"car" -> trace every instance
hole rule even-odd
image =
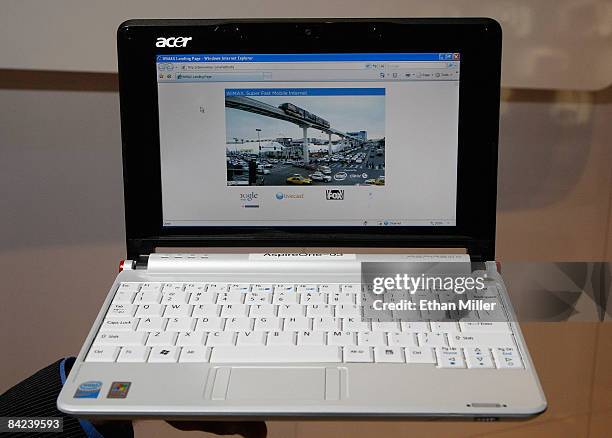
[[[385,177],[383,176],[381,177],[364,180],[364,184],[369,185],[376,185],[380,186],[385,185]]]
[[[332,162],[338,162],[339,160],[339,158],[335,156],[334,155],[331,159]]]
[[[358,158],[355,160],[356,164],[361,164],[363,162],[362,158]]]
[[[265,168],[264,166],[258,166],[257,169],[257,173],[260,174],[267,175],[265,174],[270,174],[270,170]]]
[[[294,174],[288,177],[287,177],[286,181],[288,184],[303,185],[307,185],[312,184],[312,179],[303,176],[298,174]]]
[[[318,167],[318,171],[322,173],[322,174],[329,175],[331,174],[331,170],[330,167],[321,165],[321,166]]]
[[[316,181],[330,182],[332,179],[331,175],[326,175],[318,171],[308,176],[313,180]]]

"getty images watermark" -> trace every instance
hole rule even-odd
[[[362,296],[363,316],[367,319],[382,321],[461,321],[473,320],[502,321],[507,319],[499,292],[499,283],[484,270],[469,263],[442,262],[422,263],[395,263],[370,262],[362,264],[362,283],[365,292]]]
[[[372,293],[376,295],[382,295],[391,291],[391,298],[397,298],[399,292],[414,296],[418,291],[435,293],[450,292],[461,295],[469,291],[482,291],[487,288],[485,277],[461,276],[427,276],[423,274],[416,276],[404,273],[391,276],[383,276],[372,278]],[[442,310],[446,311],[455,310],[476,310],[484,308],[491,310],[495,307],[496,303],[484,303],[478,299],[460,299],[456,301],[438,300],[431,297],[416,300],[406,299],[395,300],[388,302],[381,298],[373,301],[372,306],[374,310]]]

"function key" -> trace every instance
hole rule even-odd
[[[160,292],[162,288],[163,284],[164,283],[155,283],[149,282],[147,283],[143,283],[141,286],[140,292]]]
[[[318,286],[315,284],[299,284],[297,287],[297,292],[300,293],[317,293],[318,291]]]
[[[208,285],[205,283],[189,283],[185,285],[185,292],[189,293],[193,293],[206,292]]]
[[[361,292],[361,289],[360,284],[356,283],[352,283],[354,284],[345,284],[341,285],[341,291],[344,292],[348,292],[356,294]]]
[[[184,283],[165,283],[162,289],[162,293],[175,292],[179,292],[183,291],[184,287]]]
[[[340,285],[338,284],[322,284],[320,285],[319,286],[319,292],[325,293],[328,294],[339,293],[340,291]]]
[[[220,293],[227,292],[228,290],[228,285],[225,283],[209,283],[207,291],[213,293]]]

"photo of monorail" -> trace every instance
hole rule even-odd
[[[246,185],[284,186],[289,185],[360,185],[385,186],[385,90],[381,88],[297,88],[293,89],[226,89],[225,103],[227,184],[231,186]]]

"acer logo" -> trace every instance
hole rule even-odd
[[[157,38],[156,47],[186,47],[187,43],[193,38],[191,37],[170,37],[166,38],[162,37]]]

